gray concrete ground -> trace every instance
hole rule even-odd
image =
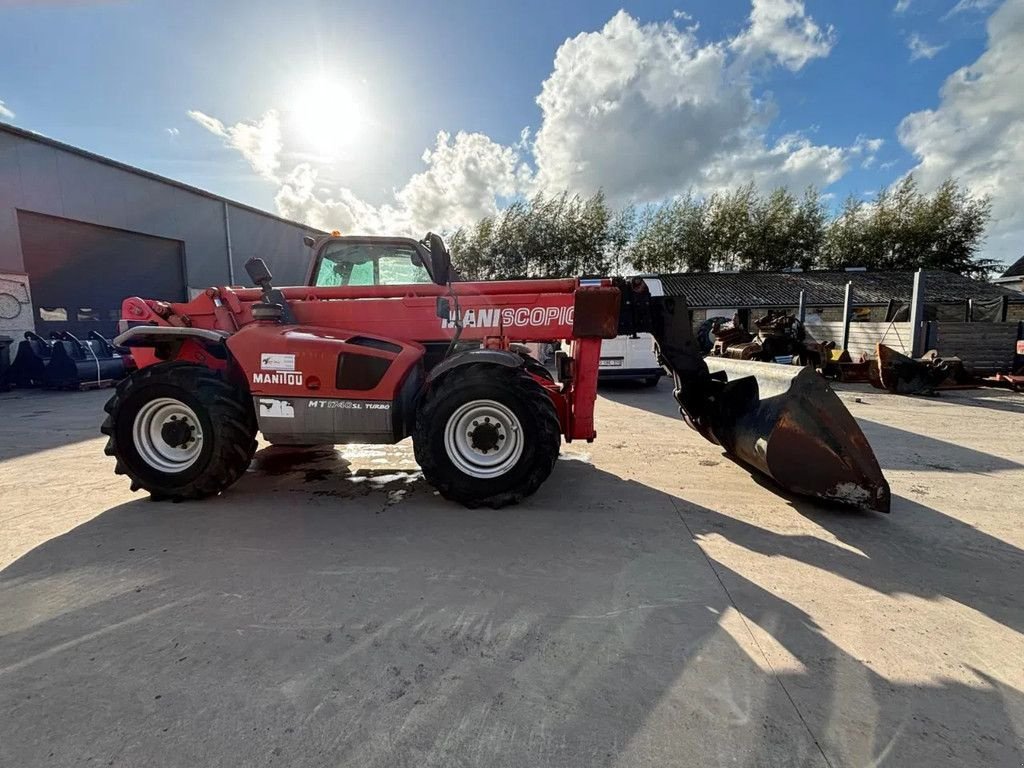
[[[0,766],[68,765],[645,766],[688,765],[939,766],[1020,765],[1024,759],[1024,527],[1024,397],[989,391],[949,393],[935,400],[899,398],[856,387],[841,392],[874,445],[894,491],[892,516],[837,511],[777,498],[680,424],[665,383],[656,390],[617,388],[602,392],[598,443],[570,445],[542,492],[515,509],[470,511],[443,501],[416,475],[409,445],[329,451],[262,450],[252,471],[220,498],[188,504],[152,503],[115,476],[95,430],[107,392],[0,394]]]

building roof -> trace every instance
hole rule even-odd
[[[856,305],[886,305],[890,299],[908,303],[912,297],[914,272],[882,271],[807,271],[790,273],[768,272],[724,273],[720,272],[682,273],[661,276],[666,293],[684,296],[691,307],[745,308],[750,307],[797,307],[801,289],[805,292],[806,306],[843,305],[846,282],[853,283],[853,300]],[[1024,294],[945,271],[925,270],[923,274],[925,285],[925,301],[932,304],[961,302],[967,299],[989,300],[1007,296],[1011,303],[1024,303]]]
[[[326,232],[306,224],[285,218],[256,207],[230,199],[196,187],[88,151],[51,138],[38,133],[0,122],[1,131],[64,151],[128,172],[185,190],[198,195],[234,206],[238,208],[319,234],[326,234]]]
[[[1012,264],[1001,276],[1002,278],[1019,277],[1024,277],[1024,256],[1023,256]]]

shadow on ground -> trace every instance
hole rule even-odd
[[[885,470],[916,470],[985,473],[1022,467],[1019,462],[1001,456],[905,430],[859,416],[858,422],[876,453],[880,466]],[[601,388],[600,394],[611,401],[673,419],[681,419],[678,407],[672,395],[672,384],[664,379],[657,388],[643,390],[633,387]],[[966,404],[988,408],[993,401],[989,399],[977,401],[957,391],[957,404]],[[873,390],[880,397],[898,397]]]
[[[99,427],[104,415],[102,408],[113,392],[112,388],[80,392],[54,392],[39,390],[15,390],[0,394],[0,418],[3,422],[3,439],[0,443],[0,462],[42,451],[100,437]]]
[[[1024,696],[989,678],[972,687],[953,681],[911,684],[889,680],[833,642],[807,613],[706,555],[695,542],[714,535],[748,549],[813,565],[887,596],[899,593],[955,600],[1020,631],[1022,552],[924,506],[900,498],[891,517],[799,509],[865,557],[818,538],[779,535],[578,462],[561,462],[543,490],[518,508],[472,511],[440,500],[416,472],[353,473],[331,450],[267,450],[237,485],[217,499],[181,505],[140,500],[118,506],[31,551],[0,573],[0,710],[0,764],[24,766],[92,761],[106,765],[561,765],[1018,765]],[[755,624],[796,660],[790,667],[774,667],[750,632]]]

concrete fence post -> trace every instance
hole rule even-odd
[[[852,281],[848,281],[845,287],[843,316],[842,349],[847,350],[849,345],[851,316],[852,312]]]
[[[923,271],[919,269],[914,275],[913,290],[910,311],[910,357],[919,357],[924,353],[922,346],[925,340],[923,331],[924,309],[924,295],[925,283]]]

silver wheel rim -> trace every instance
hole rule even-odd
[[[133,424],[133,439],[136,450],[141,459],[152,468],[165,473],[182,472],[196,463],[202,450],[203,436],[201,425],[194,411],[179,400],[164,397],[149,401],[138,411]],[[188,438],[186,442],[175,445],[166,439],[168,428],[181,432],[188,429]]]
[[[449,418],[445,428],[445,449],[450,460],[459,470],[472,477],[484,479],[499,477],[509,471],[518,461],[522,453],[524,441],[520,421],[510,409],[500,403],[490,400],[473,400],[459,407]]]

